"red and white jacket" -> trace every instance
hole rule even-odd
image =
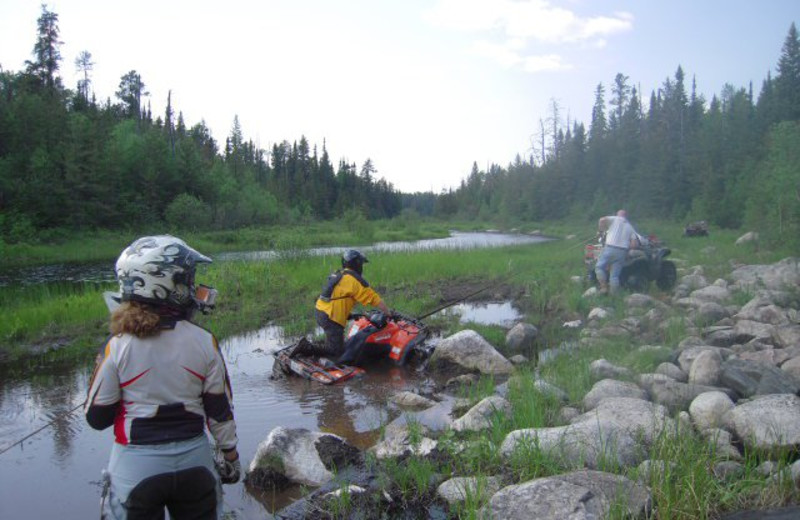
[[[88,422],[95,429],[102,430],[113,424],[116,442],[122,444],[156,444],[191,439],[203,434],[205,422],[220,449],[227,451],[236,447],[237,439],[233,412],[231,388],[223,357],[215,337],[208,331],[188,321],[175,321],[155,336],[142,338],[127,334],[112,336],[105,346],[93,375],[84,411]]]

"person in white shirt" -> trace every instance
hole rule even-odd
[[[601,217],[598,222],[598,231],[606,233],[605,245],[595,268],[595,272],[600,288],[601,293],[609,293],[609,286],[612,293],[618,291],[620,286],[620,274],[629,250],[637,245],[638,235],[627,219],[627,212],[623,209],[619,209],[615,216],[609,216]]]
[[[112,334],[99,353],[85,406],[86,419],[91,427],[101,430],[112,426],[115,438],[105,478],[102,519],[164,518],[165,507],[173,519],[218,519],[223,515],[222,485],[237,482],[241,474],[230,382],[218,343],[213,334],[191,322],[193,311],[213,307],[216,290],[194,283],[196,265],[212,261],[175,237],[165,235],[140,238],[123,251],[116,264],[116,275],[120,284],[119,305],[112,313],[110,327]],[[216,464],[206,433],[207,428],[221,453]]]

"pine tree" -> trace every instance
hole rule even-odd
[[[800,120],[800,42],[795,24],[792,23],[783,45],[782,52],[778,64],[778,73],[775,79],[776,94],[778,98],[778,104],[780,108],[780,120]]]
[[[33,51],[34,61],[26,61],[28,73],[35,77],[49,90],[54,90],[56,86],[60,86],[60,79],[55,76],[60,66],[61,55],[59,50],[62,43],[59,39],[58,14],[49,11],[43,3],[41,16],[37,19],[38,35]]]

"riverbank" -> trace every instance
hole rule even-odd
[[[221,296],[216,310],[210,316],[198,316],[197,321],[215,331],[220,338],[258,328],[268,323],[280,323],[290,334],[311,333],[310,306],[324,277],[339,266],[339,250],[335,249],[326,255],[324,251],[295,248],[274,251],[268,260],[229,259],[201,267],[198,278],[218,289]],[[112,282],[100,283],[68,283],[19,285],[0,287],[0,303],[6,311],[0,317],[0,336],[7,340],[0,350],[0,359],[12,360],[31,356],[36,364],[52,358],[57,360],[88,355],[89,348],[104,339],[107,314],[102,298],[102,291],[117,289]],[[442,294],[449,302],[453,294],[462,296],[457,287],[465,285],[464,290],[474,289],[506,276],[503,270],[510,268],[480,249],[487,244],[480,237],[472,247],[468,239],[455,242],[448,251],[425,250],[435,242],[450,243],[450,238],[424,242],[417,249],[412,241],[397,250],[388,250],[396,242],[386,243],[384,248],[368,251],[372,261],[367,269],[367,275],[395,308],[409,313],[431,308],[432,302],[441,303]],[[514,236],[482,234],[493,244],[518,241]],[[470,254],[465,256],[462,247],[469,247]],[[542,240],[536,237],[527,237],[525,241]]]
[[[197,249],[211,255],[222,252],[275,250],[280,252],[346,244],[358,246],[379,242],[405,241],[446,237],[451,230],[468,231],[486,230],[494,226],[481,222],[445,222],[429,219],[423,219],[407,215],[390,220],[326,221],[214,231],[198,232],[159,228],[134,230],[75,232],[60,230],[44,233],[38,237],[31,237],[30,241],[11,244],[0,241],[0,271],[13,268],[55,264],[80,264],[113,261],[124,247],[140,236],[169,233],[179,236]],[[530,230],[540,228],[530,225]]]
[[[575,328],[560,323],[561,341],[546,332],[537,339],[540,347],[550,346],[539,365],[518,357],[516,369],[497,355],[518,355],[510,344],[483,341],[477,333],[465,331],[445,339],[437,347],[429,369],[435,373],[443,356],[451,362],[462,349],[461,367],[467,372],[481,371],[482,377],[466,376],[390,398],[407,411],[402,420],[386,424],[382,441],[362,454],[320,432],[273,430],[260,446],[248,474],[250,485],[271,487],[276,481],[264,479],[282,465],[302,480],[305,473],[282,455],[281,447],[332,445],[349,457],[337,461],[330,477],[312,485],[316,490],[278,513],[279,518],[301,518],[311,510],[323,518],[370,518],[382,511],[395,511],[397,519],[410,510],[419,519],[452,515],[462,518],[524,518],[561,519],[579,510],[594,518],[721,518],[750,509],[749,518],[771,509],[771,518],[795,518],[800,511],[800,461],[796,460],[800,437],[800,342],[800,271],[797,257],[775,262],[783,253],[761,251],[718,238],[712,241],[688,239],[676,248],[674,259],[681,266],[679,284],[668,292],[600,297],[566,277],[560,279],[562,293],[578,295],[579,303],[551,316],[564,319],[573,311],[582,322]],[[439,408],[449,403],[451,421],[443,428],[427,429],[414,410]],[[303,450],[303,460],[313,460],[317,453]],[[318,446],[322,460],[331,455]]]

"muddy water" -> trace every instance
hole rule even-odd
[[[24,380],[0,376],[0,450],[56,418],[52,425],[0,455],[0,518],[90,518],[99,516],[100,472],[107,462],[113,438],[111,430],[99,432],[87,427],[80,410],[69,416],[65,413],[81,403],[85,395],[91,366],[53,369]],[[362,449],[372,446],[378,437],[381,425],[395,420],[402,421],[408,418],[386,400],[397,391],[431,389],[436,383],[425,373],[397,367],[383,366],[372,368],[365,377],[342,386],[325,386],[295,378],[272,380],[272,351],[290,342],[278,327],[268,327],[254,333],[233,337],[222,344],[232,382],[241,454],[245,465],[252,458],[259,443],[276,426],[326,431],[340,435]],[[302,489],[293,489],[276,496],[261,496],[240,484],[225,487],[225,509],[239,518],[266,518],[301,495]],[[437,407],[415,414],[415,420],[435,429],[445,426],[450,402],[446,400]],[[496,321],[512,320],[516,311],[508,304],[491,304]],[[487,306],[463,305],[460,312],[463,320],[475,321],[474,313],[485,313]]]

